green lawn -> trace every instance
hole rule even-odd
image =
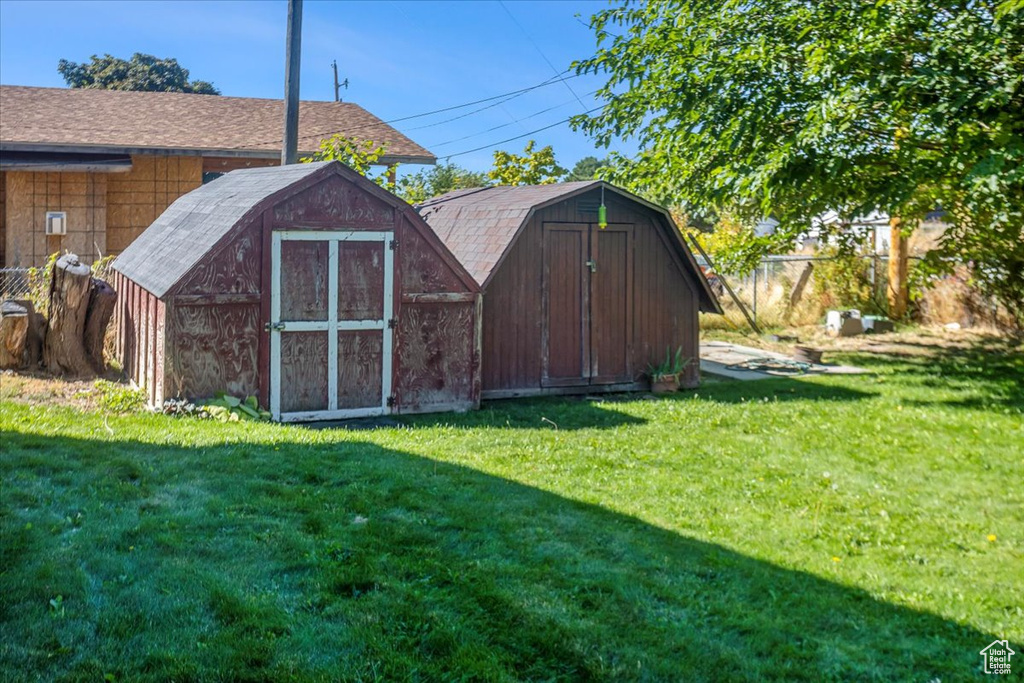
[[[0,509],[0,680],[341,680],[884,680],[913,681],[981,679],[979,650],[999,636],[1024,654],[1024,353],[978,347],[966,351],[845,358],[875,371],[871,375],[708,385],[668,399],[498,401],[473,414],[407,418],[402,427],[356,431],[213,422],[148,415],[120,416],[3,401]]]

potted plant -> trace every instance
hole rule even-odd
[[[648,370],[651,386],[651,391],[656,394],[674,392],[678,390],[680,385],[680,375],[690,362],[690,358],[684,358],[681,345],[673,355],[670,348],[666,348],[666,355],[664,360],[656,365],[649,365]]]

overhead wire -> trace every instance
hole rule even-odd
[[[442,142],[429,144],[428,147],[433,148],[441,147],[475,137],[507,127],[511,126],[524,121],[565,106],[572,103],[572,101],[567,101],[560,104],[552,106],[517,119],[474,133]],[[595,94],[599,91],[594,90],[584,96],[590,96]]]
[[[344,135],[361,130],[377,127],[382,123],[388,125],[410,120],[434,115],[498,100],[505,102],[532,91],[558,83],[567,70],[535,85],[501,94],[465,103],[445,107],[430,111],[362,125],[348,128],[344,131]],[[497,105],[493,104],[481,108],[472,112],[445,120],[409,129],[414,130],[431,127],[469,116]],[[300,138],[318,137],[331,133],[334,128],[309,132],[300,130]],[[252,144],[268,144],[281,143],[281,138],[256,141]],[[568,78],[577,78],[578,74],[572,74]]]
[[[591,109],[546,126],[534,130],[521,135],[516,136],[468,150],[451,154],[443,155],[446,160],[490,148],[527,137],[546,130],[568,123],[574,116],[590,114],[602,108],[603,104]]]
[[[562,76],[569,69],[559,72],[530,34],[516,18],[511,12],[505,4],[503,0],[498,0],[498,3],[509,17],[516,25],[556,75],[556,78],[562,82],[582,106],[587,106]]]

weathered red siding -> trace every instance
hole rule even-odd
[[[396,399],[395,412],[420,412],[474,408],[480,400],[480,295],[454,259],[409,206],[387,202],[337,174],[308,185],[248,217],[212,249],[161,301],[119,273],[114,279],[121,296],[115,319],[118,331],[117,354],[130,378],[147,387],[150,400],[157,405],[169,397],[208,398],[220,390],[236,396],[257,395],[262,405],[269,405],[269,358],[270,264],[269,247],[273,230],[353,230],[394,231],[396,244],[393,303],[397,323],[393,349],[393,385],[384,389]],[[310,364],[303,362],[292,368],[298,375],[288,377],[289,384],[301,383],[310,393],[322,392],[326,377],[307,377]],[[303,242],[290,243],[284,266],[313,275]],[[358,334],[343,333],[338,354],[354,353],[372,365]],[[357,397],[344,394],[340,406]],[[304,409],[302,405],[289,405],[284,411]],[[300,342],[301,332],[286,337]],[[301,390],[292,398],[301,403]],[[303,349],[306,356],[317,349]]]

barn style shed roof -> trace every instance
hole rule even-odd
[[[277,158],[280,154],[282,139],[283,100],[179,93],[55,88],[4,85],[0,87],[0,107],[4,112],[0,124],[0,149],[7,151],[189,154],[194,155],[257,158]],[[321,141],[338,133],[359,140],[370,140],[386,149],[380,163],[436,163],[432,153],[360,106],[351,102],[300,101],[298,150],[304,154],[315,152]]]
[[[238,223],[250,212],[256,213],[264,200],[317,173],[322,172],[335,161],[274,167],[238,170],[231,172],[180,197],[117,257],[113,265],[115,269],[158,297],[162,297],[183,277]]]
[[[673,244],[701,286],[701,311],[722,313],[717,300],[670,215],[665,209],[604,181],[592,180],[528,186],[499,186],[454,191],[427,201],[416,207],[420,214],[482,287],[486,286],[521,231],[536,211],[594,189],[601,188],[647,207],[661,215],[671,229]]]
[[[472,277],[410,206],[400,199],[339,162],[333,161],[233,171],[179,198],[113,261],[113,268],[159,298],[164,297],[240,224],[257,216],[274,205],[334,175],[354,183],[403,214],[415,230],[436,249],[470,291],[480,291]]]

